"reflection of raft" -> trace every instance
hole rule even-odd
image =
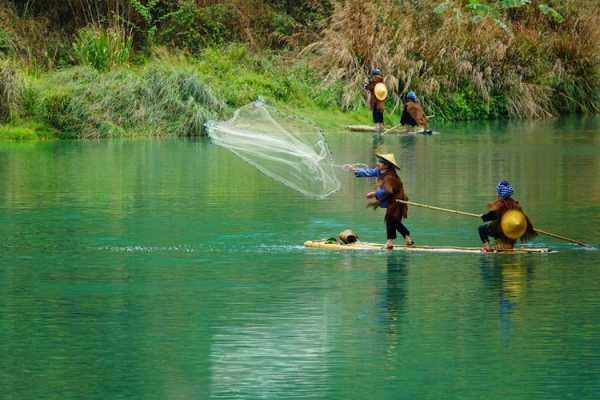
[[[439,134],[439,132],[431,131],[418,130],[414,131],[405,131],[403,126],[399,126],[401,127],[394,128],[387,130],[382,131],[388,134],[422,134],[424,135]],[[349,125],[345,127],[351,131],[357,132],[378,133],[374,126],[366,125]]]
[[[459,253],[482,254],[481,248],[475,247],[438,246],[418,246],[408,247],[395,245],[394,251],[422,252],[441,253]],[[383,250],[383,244],[360,242],[349,244],[328,243],[324,241],[308,241],[304,243],[305,247],[326,249],[329,250]],[[551,251],[547,248],[523,248],[508,250],[496,251],[495,254],[525,254],[530,253],[537,254],[550,253]]]

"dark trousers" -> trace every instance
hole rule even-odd
[[[372,116],[373,114],[373,122],[376,123],[384,123],[384,119],[383,112],[379,111],[373,111]]]
[[[417,123],[407,111],[408,110],[404,109],[401,116],[401,122],[400,120],[401,125],[407,125],[413,127],[417,126]]]
[[[490,224],[484,224],[478,227],[478,229],[480,237],[483,243],[484,242],[488,242],[490,236],[497,240],[498,236],[490,229]]]
[[[410,235],[409,230],[402,224],[401,219],[390,218],[386,218],[387,238],[388,240],[392,240],[396,239],[396,231],[400,232],[403,237]]]

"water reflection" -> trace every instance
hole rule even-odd
[[[372,152],[371,159],[375,159],[375,155],[378,154],[383,153],[385,152],[384,143],[385,145],[384,135],[380,133],[377,133],[373,135],[372,142]]]
[[[388,337],[392,339],[396,337],[400,332],[400,327],[403,314],[405,314],[405,308],[407,293],[406,287],[408,276],[408,266],[409,258],[407,254],[396,252],[390,252],[386,258],[386,273],[385,284],[381,290],[379,303],[381,315],[380,320],[383,321]]]
[[[213,398],[231,398],[231,396],[241,396],[245,398],[284,398],[286,394],[293,393],[300,398],[304,395],[314,395],[325,389],[328,379],[328,371],[326,355],[330,350],[327,344],[326,320],[320,305],[295,307],[295,304],[282,304],[278,311],[273,313],[251,312],[238,317],[232,322],[224,321],[213,338],[210,354],[211,374],[211,393]]]
[[[480,272],[484,287],[490,290],[498,303],[499,327],[505,339],[511,336],[513,325],[514,313],[517,306],[531,286],[534,279],[535,264],[535,258],[529,255],[497,256],[482,255],[480,259]]]
[[[406,288],[409,258],[407,254],[396,252],[391,252],[387,257],[387,276],[385,292],[385,305],[387,312],[387,322],[391,331],[396,330],[398,321],[404,312],[407,289]]]

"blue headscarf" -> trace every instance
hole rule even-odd
[[[499,196],[503,199],[504,199],[510,198],[514,191],[512,187],[507,181],[503,180],[498,183],[498,184],[496,188],[496,191]]]
[[[409,91],[406,95],[406,97],[407,99],[415,102],[417,101],[417,97],[415,92],[413,91]]]
[[[378,68],[373,68],[371,74],[373,76],[379,75],[380,77],[381,73],[381,70]]]

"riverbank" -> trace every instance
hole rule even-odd
[[[232,45],[224,49],[207,49],[197,58],[179,54],[160,52],[142,63],[121,66],[110,71],[100,72],[89,66],[78,66],[37,74],[28,74],[12,65],[5,64],[5,69],[12,68],[13,80],[9,123],[0,128],[0,139],[17,140],[59,138],[100,138],[146,136],[196,136],[205,134],[204,123],[211,119],[230,118],[236,109],[260,97],[284,111],[311,119],[324,129],[332,131],[350,123],[368,123],[371,115],[365,107],[344,111],[338,106],[339,85],[323,86],[317,71],[305,64],[296,62],[290,63],[285,54],[253,54],[244,45]],[[393,117],[388,115],[391,124]]]
[[[4,64],[5,69],[12,68],[13,91],[9,122],[0,128],[0,139],[16,140],[89,138],[197,136],[205,134],[204,123],[211,119],[227,119],[238,108],[260,97],[264,98],[268,103],[287,112],[308,118],[327,131],[338,131],[350,124],[371,124],[371,115],[365,104],[345,109],[341,103],[344,86],[342,81],[325,84],[319,71],[310,64],[294,59],[292,53],[278,52],[252,52],[242,44],[232,44],[223,49],[213,48],[204,50],[199,57],[159,50],[149,58],[134,64],[125,64],[108,71],[100,72],[89,66],[74,66],[42,73],[28,73],[13,64]],[[461,112],[437,114],[435,123],[468,119],[507,119],[510,115],[501,112],[490,103],[483,105],[480,100],[465,101],[464,95],[457,93],[461,100]],[[391,127],[399,122],[401,106],[391,98],[386,106],[386,124]]]
[[[326,130],[340,130],[344,125],[371,123],[365,103],[363,85],[373,67],[381,68],[389,93],[386,108],[386,123],[393,126],[399,119],[400,95],[408,90],[416,91],[428,115],[436,115],[435,122],[496,119],[538,119],[574,113],[595,114],[600,108],[600,11],[583,0],[551,8],[547,3],[512,2],[484,5],[479,2],[424,2],[399,6],[395,1],[385,0],[376,5],[355,0],[286,4],[264,0],[256,7],[238,1],[202,5],[192,1],[136,3],[135,8],[129,2],[105,4],[90,15],[86,7],[52,1],[53,7],[27,6],[0,0],[0,124],[5,124],[0,138],[22,138],[47,137],[50,128],[61,138],[92,138],[134,136],[202,136],[206,120],[228,118],[235,110],[260,96],[277,108],[312,119]]]

